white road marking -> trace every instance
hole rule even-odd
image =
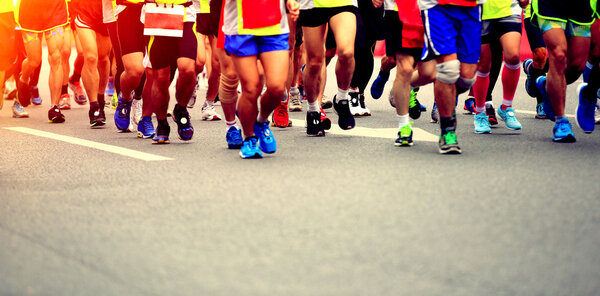
[[[523,110],[515,110],[515,112],[520,113],[527,114],[536,115],[536,112],[535,111]],[[566,118],[567,117],[575,118],[575,115],[573,114],[565,114]]]
[[[5,129],[23,133],[32,135],[51,139],[82,146],[117,154],[134,158],[146,161],[151,161],[174,160],[171,158],[165,157],[116,146],[101,143],[72,137],[23,127],[5,127]]]
[[[367,128],[358,126],[350,130],[342,130],[337,124],[333,124],[330,130],[326,131],[326,133],[340,135],[354,136],[367,137],[382,138],[387,139],[397,139],[398,128]],[[419,128],[413,127],[413,141],[418,142],[438,142],[438,136],[437,136]],[[306,126],[305,120],[291,119],[293,125],[298,127],[302,127]]]

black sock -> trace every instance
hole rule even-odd
[[[61,95],[66,94],[68,94],[68,84],[64,85],[62,85],[61,91]]]
[[[167,126],[169,125],[167,119],[157,119],[158,125],[161,126]]]
[[[98,102],[100,106],[104,106],[105,105],[105,101],[104,94],[98,94],[97,97],[97,102]]]
[[[379,76],[383,79],[387,81],[389,78],[390,72],[388,71],[379,71]]]
[[[90,110],[94,110],[99,109],[99,102],[90,102]]]
[[[177,103],[178,104],[175,104],[174,110],[173,112],[178,114],[185,113],[187,112],[187,108],[182,106]]]
[[[442,132],[443,133],[451,132],[456,130],[455,124],[456,120],[455,117],[441,117],[440,120],[440,124]]]

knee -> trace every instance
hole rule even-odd
[[[567,60],[566,49],[560,47],[556,47],[556,48],[549,50],[550,60],[550,61],[552,65],[560,70],[564,70],[566,68],[567,64]]]
[[[455,84],[458,79],[460,75],[460,63],[458,60],[446,61],[448,62],[438,63],[436,66],[436,73],[437,71],[436,78],[437,80],[443,83],[450,84]]]
[[[508,65],[519,65],[520,63],[520,56],[518,55],[505,55],[504,60],[505,64]]]
[[[125,65],[125,72],[129,75],[137,78],[140,79],[144,73],[144,69],[143,65],[133,64],[129,64],[131,65]]]
[[[85,54],[84,57],[84,64],[87,65],[94,67],[95,66],[98,64],[98,56],[94,54]]]
[[[242,83],[242,91],[249,97],[253,98],[257,98],[260,94],[262,87],[260,83],[250,82],[245,82],[247,83]]]
[[[62,57],[60,51],[55,51],[48,54],[48,61],[51,67],[54,67],[60,65]],[[39,66],[39,65],[41,61],[41,58],[37,64],[35,64]]]
[[[348,48],[346,49],[342,49],[338,50],[338,61],[340,61],[342,63],[348,63],[352,60],[354,59],[354,49],[352,48]]]
[[[189,81],[193,80],[196,76],[195,67],[193,66],[191,67],[180,67],[178,68],[180,80],[181,79],[185,81]]]
[[[414,69],[412,65],[408,63],[399,63],[396,67],[396,75],[399,76],[403,77],[407,77],[410,79],[411,76],[414,71]]]
[[[267,85],[267,91],[271,97],[283,98],[284,95],[285,87],[283,83],[276,83],[278,84],[273,84]]]
[[[319,57],[310,58],[308,62],[307,63],[307,67],[309,71],[309,72],[313,73],[316,72],[320,72],[321,68],[323,65],[323,57],[321,56]]]

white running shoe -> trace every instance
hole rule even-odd
[[[290,112],[293,112],[302,111],[302,105],[301,100],[302,98],[299,90],[295,88],[295,92],[294,90],[290,90],[289,95],[289,104],[288,108]]]
[[[209,121],[221,120],[221,116],[217,113],[214,107],[214,105],[210,105],[205,103],[205,104],[202,109],[202,120]]]
[[[350,109],[350,113],[354,116],[361,116],[363,115],[363,111],[360,105],[359,99],[359,95],[358,91],[355,91],[351,90],[348,95],[349,95]]]
[[[187,108],[193,108],[196,102],[197,96],[200,86],[201,75],[200,73],[197,77],[197,81],[193,92],[187,105]]]
[[[133,99],[132,102],[130,114],[130,122],[128,130],[131,132],[133,132],[137,131],[138,124],[142,117],[142,105],[143,103],[141,99]]]

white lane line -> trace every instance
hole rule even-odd
[[[331,129],[325,132],[331,134],[352,136],[369,137],[389,139],[396,139],[397,137],[398,129],[394,128],[367,128],[358,126],[350,130],[342,130],[337,124],[332,124]],[[438,142],[438,136],[437,136],[419,128],[413,127],[413,141],[432,142]],[[294,126],[303,127],[307,126],[305,120],[291,119]]]
[[[520,113],[534,115],[536,115],[536,112],[535,111],[523,110],[515,110],[515,112]],[[575,118],[575,115],[573,114],[565,114],[566,118],[567,117]]]
[[[171,158],[165,157],[116,146],[101,143],[72,137],[23,127],[5,127],[4,129],[10,130],[23,133],[55,140],[100,150],[146,161],[151,161],[174,160]]]

